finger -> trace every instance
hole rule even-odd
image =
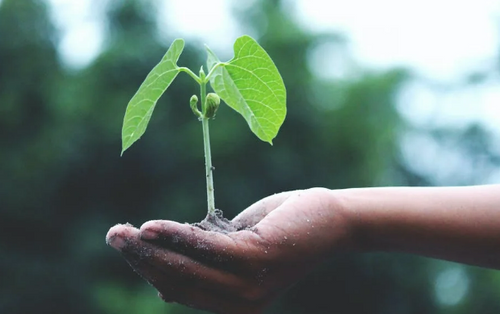
[[[144,254],[147,250],[142,250],[141,254],[137,254],[137,249],[129,249],[137,246],[132,244],[138,241],[139,237],[139,233],[137,229],[129,225],[116,225],[109,230],[106,236],[106,240],[107,244],[120,251],[127,262],[141,277],[156,288],[159,289],[163,287],[162,279],[166,276],[163,272],[157,268],[147,263],[144,258]]]
[[[128,225],[119,225],[110,229],[106,238],[108,243],[121,251],[125,259],[137,273],[159,291],[162,299],[168,302],[175,302],[198,308],[209,310],[219,313],[260,313],[264,304],[264,295],[260,293],[257,285],[248,286],[234,275],[211,269],[185,256],[159,248],[140,239],[138,230]]]
[[[108,232],[106,236],[106,243],[120,252],[127,244],[128,239],[139,236],[139,230],[135,228],[131,225],[127,223],[128,224],[118,224],[112,227]]]
[[[235,290],[240,291],[245,290],[245,284],[238,276],[220,269],[211,268],[204,264],[179,253],[158,247],[159,246],[142,241],[137,244],[139,249],[127,248],[127,254],[137,256],[153,267],[159,269],[164,273],[164,277],[170,280],[181,281],[190,285],[196,283],[197,287],[220,290],[224,293],[231,293]],[[146,252],[146,255],[140,255]]]
[[[248,288],[241,278],[222,269],[217,269],[211,268],[200,262],[177,252],[162,248],[158,246],[140,239],[138,230],[134,228],[125,226],[122,232],[116,236],[119,237],[125,235],[126,238],[122,241],[127,244],[121,250],[123,255],[134,269],[141,269],[141,273],[146,274],[147,279],[152,278],[161,284],[161,279],[165,277],[169,281],[177,281],[189,284],[195,282],[200,286],[210,289],[217,289],[227,294],[236,291],[244,291]],[[159,276],[156,270],[160,270],[164,275]],[[148,271],[152,273],[152,276],[147,275]],[[145,270],[140,268],[145,266]]]
[[[257,313],[263,305],[264,296],[257,285],[249,286],[235,275],[206,267],[206,266],[177,253],[162,249],[155,248],[153,244],[145,243],[135,237],[125,241],[128,245],[122,249],[122,254],[127,261],[138,274],[161,292],[162,298],[169,302],[175,302],[192,307],[213,311],[219,313]]]
[[[262,244],[258,235],[248,230],[224,234],[218,232],[206,231],[190,225],[164,220],[148,221],[140,227],[140,235],[142,239],[150,241],[155,244],[186,255],[196,260],[198,260],[217,268],[232,267],[236,267],[243,262],[249,262],[256,252]]]
[[[110,229],[106,237],[107,243],[116,249],[120,251],[127,261],[134,269],[139,270],[141,274],[145,275],[146,279],[157,278],[163,278],[170,275],[170,279],[174,279],[187,271],[191,274],[198,273],[197,268],[201,265],[188,258],[177,253],[168,251],[155,246],[152,244],[141,240],[139,230],[129,225],[116,225]],[[183,277],[190,277],[184,274]]]
[[[253,204],[246,209],[234,218],[232,221],[237,227],[240,230],[253,227],[255,225],[259,222],[273,210],[282,204],[285,200],[289,198],[293,191],[289,191],[276,194],[269,196]]]
[[[166,302],[176,302],[187,306],[219,313],[258,313],[257,309],[263,306],[263,301],[243,298],[240,295],[233,293],[239,289],[228,290],[226,289],[222,290],[216,285],[202,281],[196,281],[176,278],[171,276],[167,276],[162,270],[153,266],[147,259],[143,259],[136,255],[124,252],[124,256],[127,261],[137,273],[159,291],[160,297]]]

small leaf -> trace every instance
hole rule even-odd
[[[125,115],[122,130],[122,154],[127,149],[144,134],[156,104],[158,100],[176,77],[180,71],[176,63],[184,48],[184,39],[176,39],[171,45],[167,52],[160,62],[153,68],[128,104]]]
[[[262,47],[252,38],[248,36],[242,36],[235,41],[234,48],[234,58],[228,62],[221,64],[214,72],[210,78],[211,85],[215,92],[232,108],[244,117],[253,133],[262,140],[272,144],[272,140],[277,134],[286,116],[286,90],[282,79],[274,63]],[[210,70],[220,61],[208,47],[207,65]]]

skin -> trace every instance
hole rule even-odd
[[[118,250],[135,270],[158,290],[161,298],[168,302],[177,302],[185,305],[218,313],[260,313],[283,290],[303,277],[319,263],[336,252],[349,250],[358,251],[386,251],[410,253],[480,266],[500,269],[500,185],[489,186],[426,188],[376,188],[333,190],[318,188],[286,192],[270,196],[255,203],[232,220],[242,230],[225,234],[207,231],[188,225],[164,220],[148,221],[138,229],[128,225],[118,225],[111,228],[106,237],[107,243]]]

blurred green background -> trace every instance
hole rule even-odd
[[[2,0],[0,4],[0,313],[105,313],[109,314],[156,313],[202,313],[182,306],[162,303],[154,290],[140,279],[114,250],[105,245],[104,236],[111,225],[127,222],[139,226],[145,221],[158,218],[194,222],[204,219],[206,204],[201,126],[192,115],[188,105],[190,96],[198,90],[189,77],[181,74],[160,101],[145,136],[120,158],[121,123],[126,105],[148,72],[160,59],[173,39],[181,36],[175,27],[167,27],[158,35],[155,1],[94,1],[104,20],[102,51],[88,65],[78,68],[65,65],[58,51],[62,31],[52,22],[50,3],[34,0]],[[281,1],[256,0],[243,7],[234,2],[232,14],[242,29],[252,34],[274,59],[288,89],[288,116],[272,147],[258,140],[238,115],[227,107],[222,107],[211,127],[217,206],[230,218],[258,199],[279,191],[320,186],[335,188],[390,185],[454,185],[493,182],[500,165],[499,135],[481,123],[465,123],[446,126],[411,124],[398,105],[404,86],[418,79],[412,71],[402,68],[375,70],[358,65],[352,75],[329,78],[319,77],[310,67],[311,50],[324,44],[346,54],[348,38],[339,33],[305,31],[291,16]],[[268,310],[272,313],[500,313],[500,272],[406,255],[380,253],[339,255],[292,288]],[[196,69],[204,62],[203,41],[189,40],[178,64]],[[498,57],[486,73],[472,71],[456,88],[482,84],[499,70]]]

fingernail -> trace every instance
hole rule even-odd
[[[157,239],[159,234],[156,232],[149,229],[146,229],[141,231],[141,238],[147,240],[152,240]]]
[[[119,251],[121,251],[125,246],[126,242],[123,238],[116,235],[108,239],[107,244]]]

